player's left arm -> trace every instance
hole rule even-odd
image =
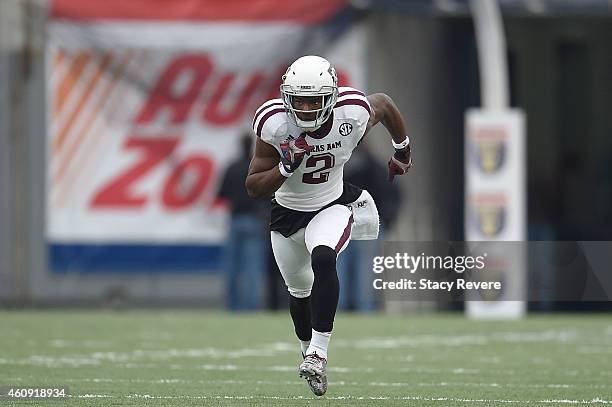
[[[392,143],[395,149],[395,152],[389,161],[389,181],[393,181],[395,175],[404,175],[412,165],[411,148],[409,139],[406,130],[406,125],[401,113],[391,98],[387,95],[383,93],[378,93],[367,96],[368,101],[371,107],[371,112],[364,136],[369,132],[372,127],[380,122],[383,124],[392,137]]]

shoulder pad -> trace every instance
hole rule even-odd
[[[262,104],[257,110],[256,110],[252,124],[254,133],[264,141],[273,144],[273,138],[276,131],[282,124],[286,122],[285,108],[281,99],[272,99]]]
[[[347,118],[351,118],[359,122],[364,124],[368,121],[372,111],[371,107],[364,93],[356,89],[349,87],[339,87],[339,96],[334,109],[345,107],[342,111]]]

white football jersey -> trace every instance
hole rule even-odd
[[[275,193],[276,201],[281,205],[290,209],[301,211],[315,211],[340,197],[343,191],[343,167],[351,156],[353,150],[364,135],[371,112],[371,106],[363,93],[351,87],[339,87],[339,96],[332,114],[320,128],[313,132],[307,133],[306,140],[314,149],[310,154],[305,156],[301,165],[283,184]],[[275,147],[280,155],[280,144],[290,135],[296,138],[304,131],[291,122],[285,110],[281,99],[273,99],[266,102],[256,111],[253,123],[254,133],[265,142]]]

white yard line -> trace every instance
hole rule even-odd
[[[606,400],[599,398],[593,398],[589,400],[556,399],[534,400],[489,399],[470,399],[464,398],[442,397],[404,396],[400,397],[380,396],[349,396],[333,396],[321,398],[325,400],[353,400],[357,401],[366,400],[413,401],[454,402],[486,404],[495,403],[518,404],[575,404],[579,405],[596,404],[612,404],[612,400]],[[168,396],[144,394],[133,394],[122,396],[115,396],[103,394],[86,394],[84,395],[72,395],[69,397],[80,398],[113,398],[146,399],[181,400],[293,400],[315,400],[320,398],[299,396],[288,397],[280,396],[242,396],[220,395],[209,396],[203,395]]]
[[[507,331],[509,332],[498,332],[489,334],[467,335],[434,335],[428,334],[399,336],[395,337],[375,337],[363,338],[356,340],[334,340],[334,346],[339,347],[349,347],[369,349],[412,348],[422,347],[441,346],[452,347],[469,345],[470,346],[486,345],[497,342],[508,343],[532,343],[549,342],[564,343],[577,342],[580,338],[580,332],[573,330],[546,330],[544,331],[520,332]],[[605,344],[609,343],[607,340]]]
[[[53,357],[42,355],[32,355],[26,358],[20,359],[0,358],[0,365],[20,365],[41,366],[51,368],[88,367],[100,366],[104,361],[110,362],[115,369],[154,369],[160,367],[161,362],[147,362],[143,361],[139,363],[121,361],[124,358],[112,356],[113,352],[104,352],[102,356],[96,351],[97,358],[89,358],[77,355]],[[494,369],[486,368],[478,369],[459,367],[439,368],[416,366],[389,368],[379,368],[367,366],[331,366],[327,369],[332,373],[350,374],[355,373],[375,373],[379,371],[418,374],[449,374],[466,377],[474,376],[482,374],[492,374],[504,377],[519,377],[525,372],[509,369]],[[272,372],[295,372],[296,365],[273,365],[269,366],[253,365],[221,364],[191,364],[163,363],[163,368],[171,370],[239,371],[249,371],[254,370]],[[575,377],[585,374],[593,374],[607,377],[612,376],[612,370],[591,370],[587,369],[573,370],[566,369],[561,372],[564,376]],[[559,371],[553,368],[540,370],[543,375],[548,371]],[[472,381],[477,378],[473,377]]]
[[[552,384],[514,383],[493,383],[471,382],[370,382],[343,381],[331,381],[334,386],[362,386],[385,387],[470,387],[497,388],[543,388],[566,389],[611,389],[612,385],[602,384],[562,384],[556,383]],[[128,379],[106,378],[68,378],[62,380],[67,383],[136,383],[159,384],[225,384],[250,385],[254,384],[261,385],[303,385],[303,380],[245,380],[229,379],[195,380],[170,378],[150,379]],[[23,381],[23,378],[7,378],[6,381]]]
[[[0,357],[0,364],[9,365],[14,364],[53,367],[78,367],[86,365],[99,365],[103,363],[126,363],[121,367],[142,367],[144,362],[166,362],[176,359],[240,359],[246,357],[267,358],[299,353],[297,345],[289,342],[269,342],[250,348],[240,348],[228,349],[212,347],[196,348],[135,349],[130,351],[102,351],[80,354],[64,355],[60,357],[48,355],[34,355],[20,359]],[[435,346],[451,347],[488,345],[492,343],[546,343],[577,344],[576,352],[594,354],[610,354],[610,340],[600,342],[585,344],[579,331],[571,330],[550,330],[523,332],[512,331],[473,335],[458,335],[426,334],[383,337],[368,337],[357,339],[338,339],[334,341],[334,347],[341,348],[370,349],[411,349]],[[70,348],[78,343],[68,339],[54,338],[48,343],[55,348]],[[489,364],[499,364],[503,362],[498,356],[483,356],[480,361]],[[80,346],[91,347],[110,344],[103,341],[85,340]],[[457,369],[451,373],[460,374],[480,373],[477,369]],[[550,360],[541,358],[533,361],[538,364],[549,364]],[[606,327],[606,333],[612,328]],[[412,360],[413,356],[409,356],[407,360]],[[607,339],[607,334],[601,337]]]

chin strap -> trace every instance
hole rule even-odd
[[[299,128],[305,132],[312,132],[317,130],[323,125],[321,124],[317,126],[310,127],[306,127],[300,126],[300,122],[303,123],[305,123],[305,121],[300,120],[296,118],[296,124]]]

